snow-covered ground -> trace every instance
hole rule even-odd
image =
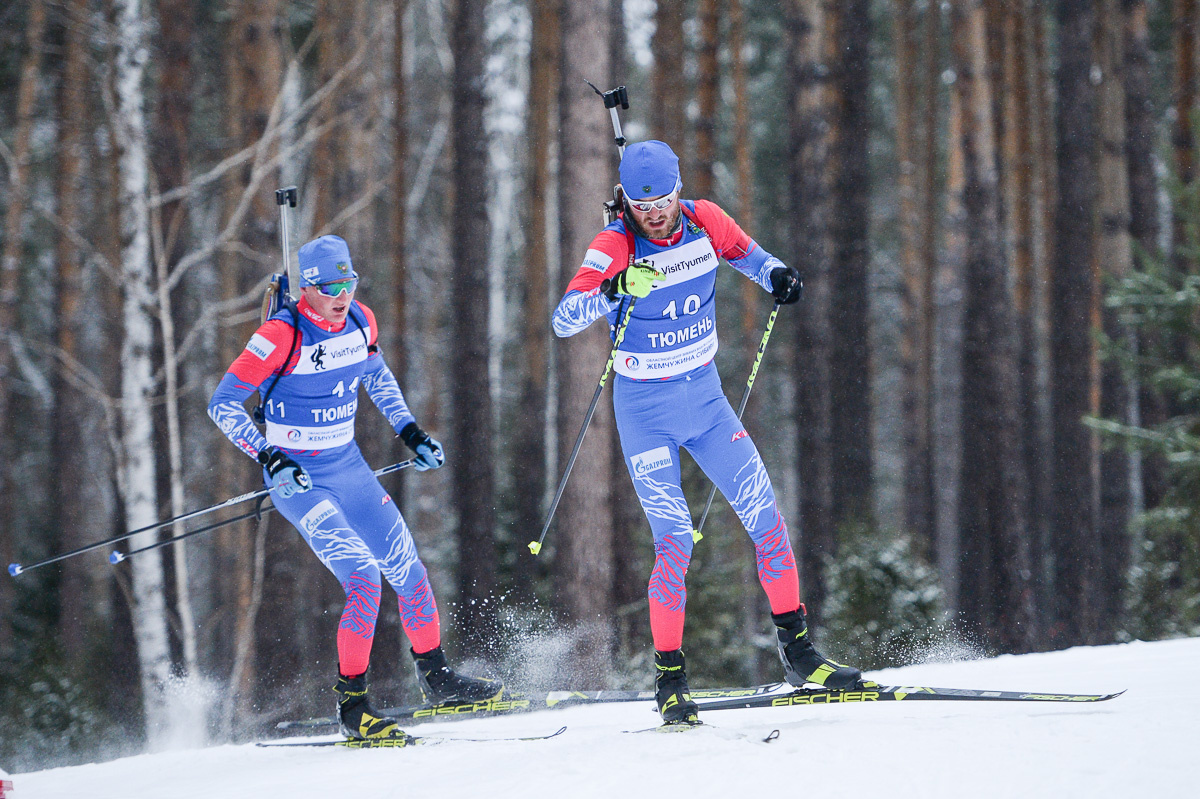
[[[367,797],[375,799],[476,797],[798,797],[810,799],[934,797],[1022,797],[1200,797],[1200,638],[1102,647],[948,664],[917,665],[870,674],[881,683],[1053,692],[1106,693],[1128,688],[1124,696],[1099,704],[940,702],[867,704],[714,711],[704,715],[711,726],[679,734],[625,733],[654,726],[657,718],[648,702],[581,707],[515,716],[421,725],[415,732],[463,735],[521,735],[549,733],[566,724],[566,733],[548,741],[465,743],[394,750],[347,750],[340,748],[267,749],[244,745],[137,756],[105,763],[12,775],[14,799],[93,798],[132,799]],[[776,728],[776,741],[762,742]]]

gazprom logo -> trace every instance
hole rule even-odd
[[[336,510],[329,500],[323,500],[311,509],[301,520],[301,525],[305,531],[311,534],[315,532],[321,523],[335,514]]]
[[[667,445],[632,456],[631,461],[635,476],[642,476],[673,465],[673,461],[670,451]]]
[[[612,263],[613,257],[600,250],[590,249],[585,254],[582,266],[602,273],[605,272]]]
[[[288,440],[292,442],[296,442],[301,439],[302,435],[300,431],[296,429],[292,429],[287,432],[287,436]]]
[[[265,361],[276,348],[275,344],[260,334],[255,332],[245,348],[261,360]]]
[[[639,361],[636,357],[632,356],[628,356],[625,360],[625,364],[628,369],[632,371],[638,369],[640,365]]]

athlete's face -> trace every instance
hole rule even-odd
[[[641,210],[631,202],[629,207],[635,221],[648,236],[653,239],[667,239],[675,229],[678,223],[680,214],[678,196],[678,192],[673,192],[669,195],[648,198],[637,201],[640,206],[649,210]],[[654,201],[669,197],[670,201],[664,208],[653,207]]]
[[[334,297],[328,296],[315,286],[304,286],[302,290],[302,294],[316,313],[333,324],[340,325],[345,321],[349,310],[350,304],[354,297],[354,290],[345,291]]]

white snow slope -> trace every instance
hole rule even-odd
[[[1123,696],[1098,704],[913,702],[713,711],[704,715],[711,726],[677,734],[623,732],[653,727],[658,720],[648,703],[624,703],[419,726],[414,732],[462,735],[544,734],[566,725],[566,733],[548,741],[459,743],[394,750],[347,750],[339,747],[266,749],[244,744],[144,755],[104,763],[12,775],[14,799],[81,797],[132,799],[367,797],[371,799],[483,797],[724,797],[732,799],[791,796],[809,799],[936,797],[1200,797],[1200,638],[1111,646],[948,664],[917,665],[870,674],[881,683],[1052,692],[1106,693],[1129,689]],[[769,744],[761,740],[777,728],[780,737]]]

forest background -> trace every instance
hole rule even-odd
[[[617,176],[611,119],[590,87],[628,86],[627,137],[665,139],[681,154],[685,197],[714,199],[765,247],[804,274],[805,298],[781,311],[745,414],[788,520],[810,615],[827,653],[865,668],[942,657],[1200,634],[1200,471],[1194,412],[1200,380],[1195,143],[1198,2],[1191,0],[942,1],[704,0],[246,0],[18,0],[0,9],[0,333],[0,561],[27,564],[256,489],[261,473],[205,416],[208,397],[257,324],[268,275],[281,264],[276,187],[299,186],[291,249],[324,232],[346,237],[382,331],[381,346],[420,423],[446,445],[446,468],[381,478],[403,508],[432,577],[452,658],[526,688],[647,686],[652,674],[645,587],[654,557],[649,533],[620,456],[609,398],[602,398],[540,557],[529,555],[611,346],[603,324],[569,340],[553,340],[548,316],[594,235]],[[291,528],[271,513],[108,565],[106,548],[0,580],[0,759],[17,771],[176,743],[249,739],[280,718],[329,712],[342,591]],[[687,649],[693,686],[778,680],[773,636],[745,532],[719,496],[691,564]],[[772,304],[766,293],[727,268],[719,279],[720,372],[733,402],[742,392]],[[388,703],[416,699],[405,642],[386,590],[372,668],[373,691]],[[408,457],[380,415],[363,406],[357,439],[376,468]],[[684,483],[697,517],[709,485],[689,460]],[[125,541],[125,552],[194,529],[211,517]]]

